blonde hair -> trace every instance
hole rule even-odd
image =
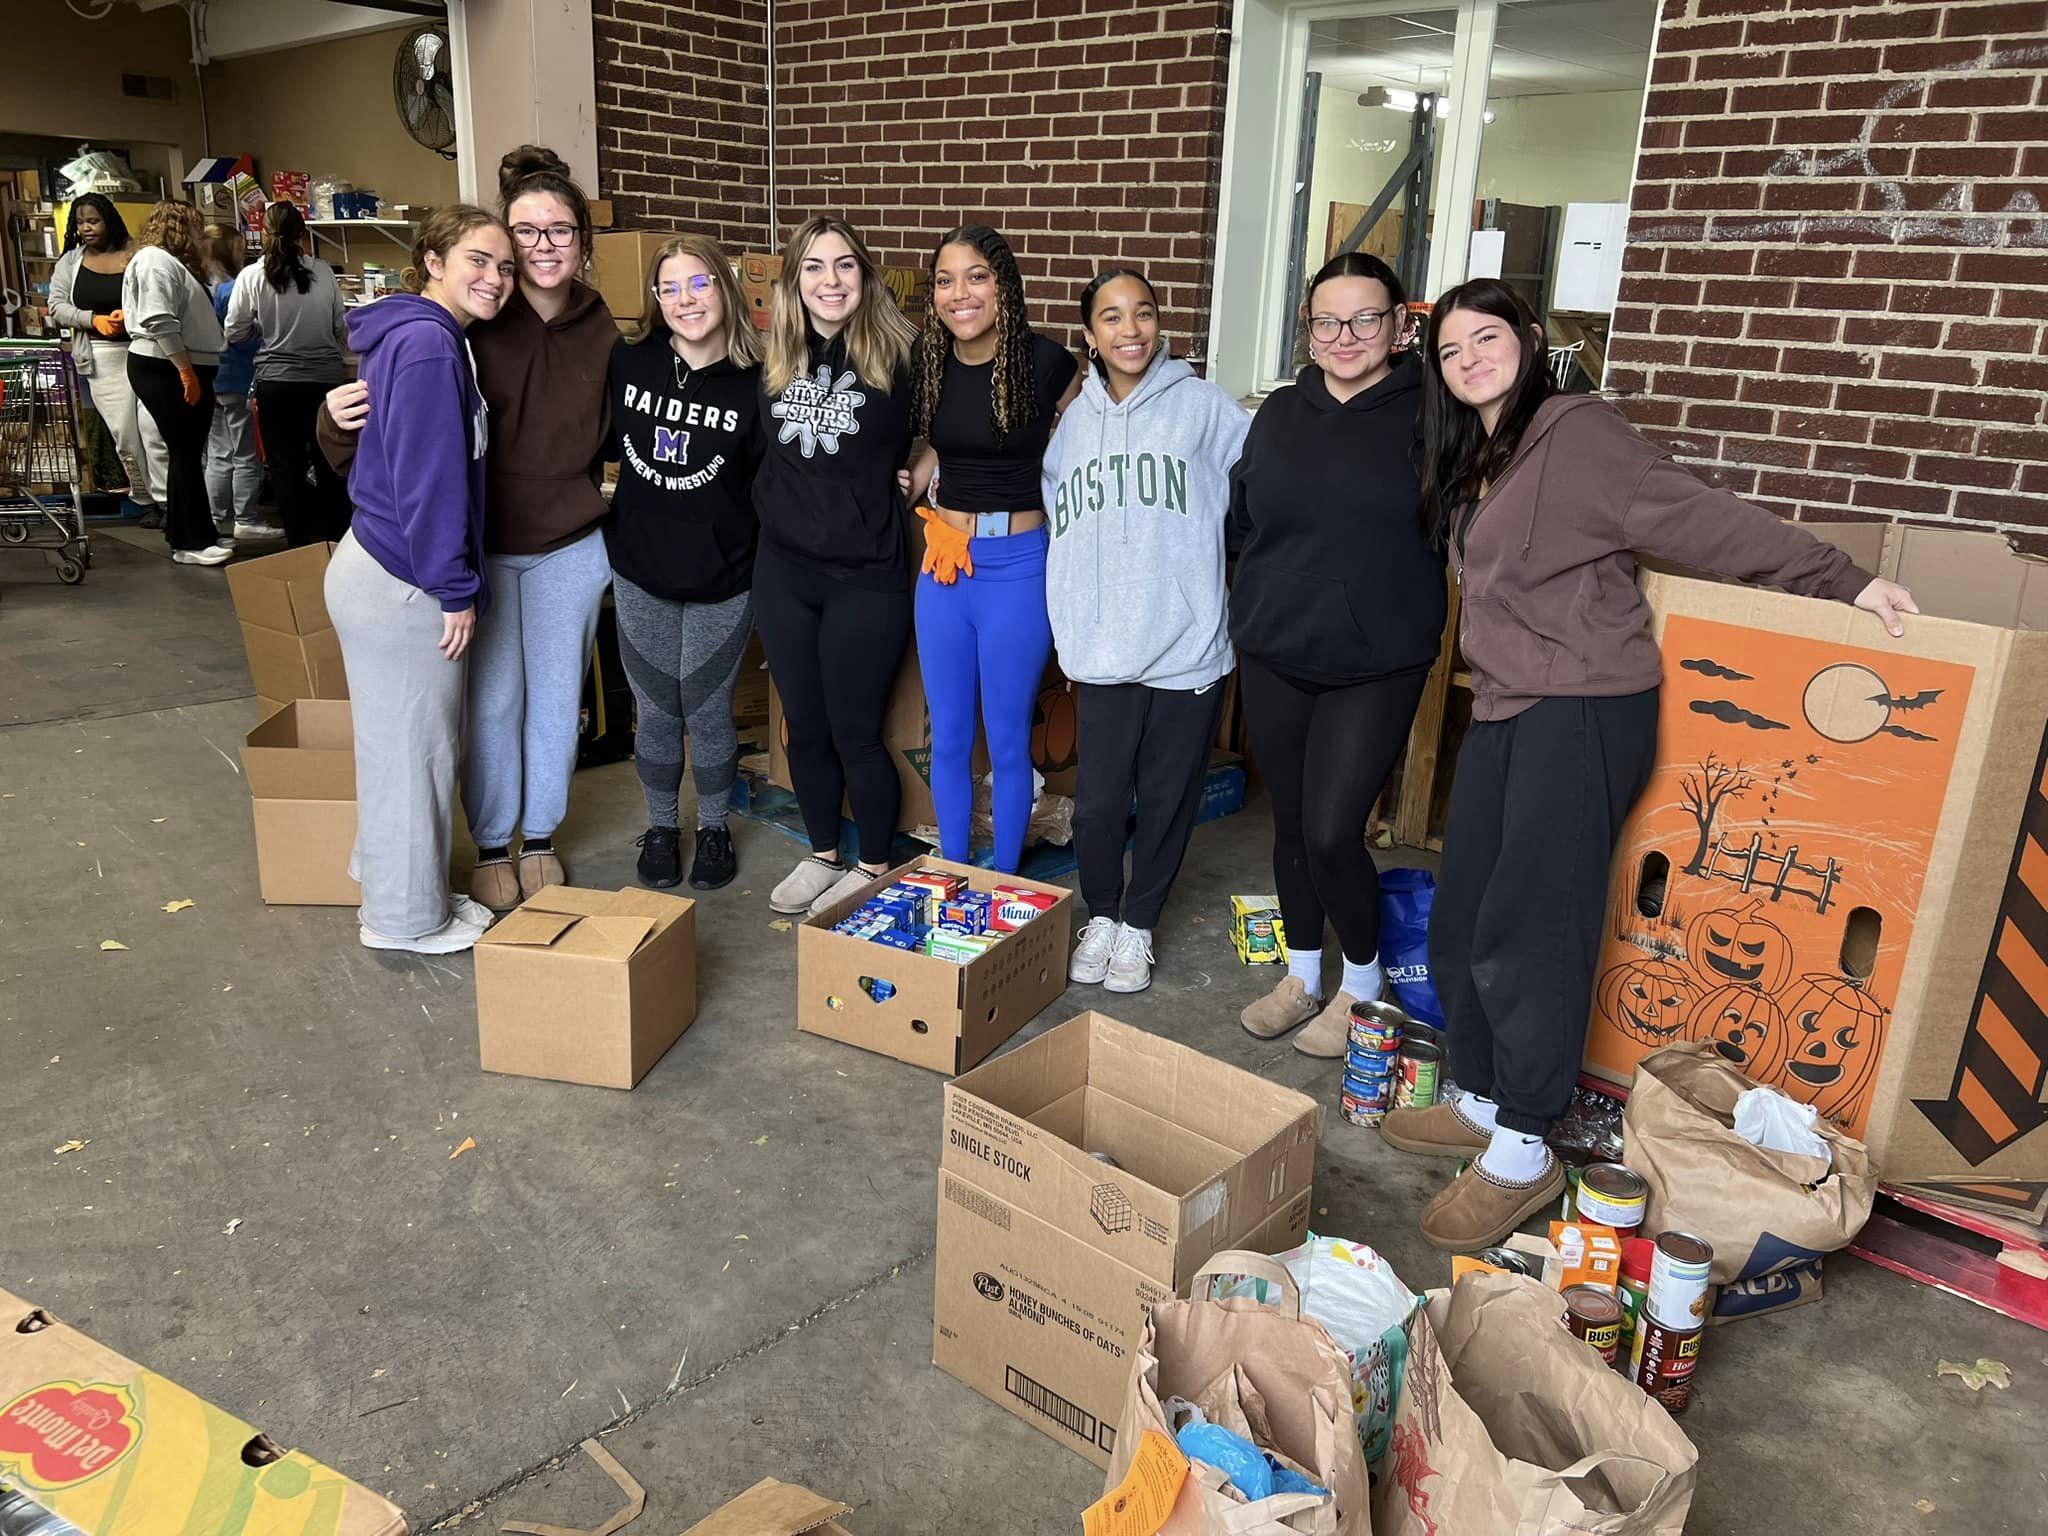
[[[188,203],[166,200],[157,203],[146,218],[138,239],[140,244],[161,248],[178,260],[203,287],[207,283],[201,247],[202,221],[197,208]]]
[[[886,389],[909,359],[918,333],[903,314],[861,237],[851,225],[836,217],[816,216],[799,226],[785,246],[774,291],[763,383],[768,395],[779,395],[808,363],[807,324],[798,283],[802,262],[813,244],[826,233],[841,237],[860,266],[862,284],[859,303],[844,329],[848,359],[860,380],[871,388]]]
[[[203,227],[201,241],[203,258],[211,281],[215,283],[234,278],[246,263],[247,247],[241,231],[237,228],[216,223],[209,223]]]
[[[425,258],[429,252],[446,259],[447,254],[469,231],[488,225],[506,233],[508,246],[512,240],[497,216],[478,206],[458,203],[432,208],[423,220],[413,247],[411,264],[401,273],[401,283],[406,291],[417,294],[422,292],[428,280]]]
[[[630,340],[636,343],[666,332],[667,327],[655,289],[662,265],[673,256],[688,256],[704,265],[716,284],[723,308],[727,359],[737,368],[745,368],[761,362],[762,348],[751,319],[748,303],[734,275],[731,259],[716,241],[704,235],[684,234],[668,239],[653,253],[646,272],[643,311]]]

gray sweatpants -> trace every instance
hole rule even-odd
[[[474,842],[484,849],[508,846],[515,830],[530,838],[551,837],[565,816],[578,747],[582,683],[589,663],[602,596],[611,574],[601,534],[595,528],[572,545],[540,555],[486,555],[485,564],[492,608],[480,621],[473,646],[468,698],[468,744],[463,765],[463,798]]]
[[[622,660],[636,700],[635,761],[653,826],[677,826],[687,731],[697,798],[697,826],[720,827],[726,822],[738,755],[731,696],[753,625],[751,592],[714,604],[676,602],[653,595],[615,574],[614,593]]]
[[[443,628],[442,610],[435,598],[387,573],[350,533],[338,544],[325,576],[325,600],[342,648],[351,699],[357,786],[357,837],[349,869],[362,886],[361,923],[379,935],[406,940],[433,933],[451,920],[449,862],[467,658],[451,663],[437,649]]]
[[[248,395],[218,395],[211,425],[206,462],[206,477],[213,516],[217,529],[224,525],[231,536],[235,525],[259,522],[258,503],[263,477],[263,466],[258,462],[256,430]]]

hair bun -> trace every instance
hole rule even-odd
[[[525,144],[510,151],[500,160],[499,183],[501,194],[509,196],[514,188],[527,177],[542,173],[550,173],[565,178],[571,178],[570,167],[555,151],[543,146]]]

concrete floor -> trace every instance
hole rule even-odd
[[[575,1445],[597,1431],[650,1489],[647,1536],[672,1534],[765,1474],[803,1482],[853,1503],[852,1529],[876,1535],[961,1530],[963,1506],[986,1531],[1068,1533],[1101,1484],[1096,1470],[928,1366],[940,1078],[793,1030],[793,936],[772,930],[764,894],[796,851],[775,831],[739,822],[742,880],[700,903],[702,1014],[694,1027],[632,1094],[486,1076],[476,1069],[470,960],[397,959],[359,949],[347,910],[263,907],[235,746],[255,714],[220,575],[170,566],[149,543],[103,539],[87,585],[61,589],[32,556],[0,554],[0,1157],[16,1174],[0,1248],[0,1282],[397,1500],[417,1522],[595,1524],[617,1497]],[[1830,1263],[1824,1304],[1711,1333],[1688,1431],[1702,1450],[1693,1532],[2019,1533],[2048,1528],[2048,1337],[1845,1257]],[[1268,885],[1265,819],[1258,804],[1199,831],[1160,938],[1158,981],[1111,1012],[1330,1102],[1316,1187],[1317,1226],[1375,1243],[1414,1286],[1442,1284],[1448,1268],[1415,1234],[1415,1217],[1444,1175],[1336,1119],[1332,1070],[1244,1036],[1234,1016],[1272,976],[1238,967],[1226,944],[1226,894]],[[628,882],[641,810],[630,764],[584,773],[560,844],[580,884]],[[1935,1364],[1985,1356],[2008,1363],[2014,1386],[1972,1395]],[[1076,988],[1037,1028],[1104,1001]]]

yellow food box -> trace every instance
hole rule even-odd
[[[1231,895],[1231,936],[1233,947],[1242,964],[1285,964],[1285,933],[1276,895]]]

